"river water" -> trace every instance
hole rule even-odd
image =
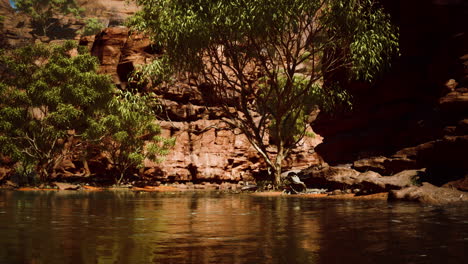
[[[178,263],[402,263],[466,263],[468,251],[468,207],[427,207],[410,203],[388,203],[384,201],[322,200],[298,197],[262,197],[246,194],[229,194],[198,192],[174,193],[139,193],[127,191],[109,192],[40,191],[36,192],[0,191],[0,263],[48,263]]]

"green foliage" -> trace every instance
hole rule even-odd
[[[388,65],[392,57],[398,53],[396,29],[389,23],[389,17],[370,0],[177,0],[135,0],[141,8],[127,23],[135,29],[148,33],[161,46],[165,48],[168,66],[161,66],[162,61],[157,62],[156,78],[167,76],[166,70],[182,73],[187,71],[196,73],[197,81],[211,87],[219,104],[229,118],[227,122],[241,130],[253,146],[263,157],[275,176],[275,183],[279,184],[282,162],[306,133],[306,127],[312,113],[319,106],[328,110],[340,105],[348,105],[350,101],[349,95],[343,90],[335,86],[323,87],[324,77],[342,69],[349,69],[357,79],[371,80]],[[273,141],[277,152],[272,154],[264,140],[268,135]],[[259,118],[252,110],[261,113]]]
[[[43,45],[28,46],[8,52],[2,52],[0,59],[1,70],[0,95],[0,152],[21,163],[23,168],[35,167],[42,180],[47,180],[52,170],[67,154],[70,149],[65,143],[72,136],[78,136],[86,130],[97,112],[111,100],[113,87],[108,76],[97,74],[98,61],[84,49],[71,42],[67,42],[63,45],[50,47]]]
[[[33,26],[36,26],[40,31],[42,35],[46,35],[49,27],[55,23],[51,21],[54,16],[61,15],[66,15],[71,14],[77,16],[83,11],[78,5],[75,0],[14,0],[16,8],[16,10],[21,12],[31,17]]]
[[[4,28],[3,27],[5,17],[1,15],[0,16],[0,29]]]
[[[324,89],[321,85],[314,83],[311,87],[307,87],[309,80],[303,76],[295,76],[292,83],[293,88],[291,92],[284,92],[287,87],[287,78],[281,74],[277,79],[278,88],[274,89],[265,88],[269,79],[261,77],[259,87],[260,87],[257,99],[257,111],[264,117],[271,120],[268,129],[270,137],[274,142],[282,141],[284,146],[288,148],[292,148],[296,146],[299,141],[310,133],[305,128],[314,120],[310,120],[314,114],[318,114],[319,109],[326,111],[332,111],[332,108],[340,106],[345,109],[352,109],[351,100],[351,96],[344,90],[340,90],[339,87],[332,89]],[[282,108],[276,107],[284,104],[280,101],[287,101],[291,103],[287,105],[287,115],[278,111]]]
[[[105,25],[96,18],[87,18],[85,22],[85,25],[82,30],[82,35],[86,36],[95,35],[105,28]]]
[[[145,159],[148,159],[152,161],[159,162],[163,156],[167,155],[170,147],[175,143],[174,139],[166,139],[160,135],[160,128],[155,119],[155,107],[159,107],[157,103],[150,95],[142,95],[134,94],[128,91],[119,91],[108,105],[107,114],[94,123],[87,136],[90,138],[102,138],[97,144],[99,148],[107,154],[112,164],[120,173],[115,179],[119,185],[130,168],[141,168]]]
[[[143,87],[160,85],[164,82],[170,81],[173,73],[173,71],[170,66],[167,55],[162,57],[154,60],[151,63],[142,65],[138,65],[137,69],[133,71],[128,81],[138,87]]]
[[[390,67],[393,56],[399,55],[398,41],[399,37],[398,32],[395,27],[391,24],[389,15],[385,13],[383,9],[370,0],[362,0],[358,1],[351,1],[347,4],[341,1],[333,1],[329,8],[326,15],[322,21],[328,27],[329,33],[335,36],[349,35],[353,38],[341,38],[336,40],[328,52],[333,54],[340,53],[344,53],[348,56],[343,58],[343,62],[350,63],[355,78],[363,80],[370,81]]]

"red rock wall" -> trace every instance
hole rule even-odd
[[[166,120],[161,122],[163,136],[176,138],[176,144],[174,148],[161,164],[156,164],[146,160],[144,174],[147,176],[163,180],[192,181],[230,181],[253,180],[253,175],[257,176],[264,173],[265,167],[260,158],[243,135],[232,131],[226,124],[221,121],[221,114],[210,101],[210,92],[205,89],[181,81],[164,88],[155,89],[154,92],[159,95],[165,110],[161,117]],[[113,77],[114,82],[121,87],[125,87],[128,73],[139,65],[149,61],[154,55],[149,47],[150,43],[148,39],[140,35],[129,36],[128,28],[122,27],[106,28],[102,33],[97,35],[95,40],[87,38],[81,40],[81,44],[91,47],[91,52],[101,60],[101,72],[109,74]],[[313,138],[306,138],[301,147],[295,151],[290,159],[286,161],[288,168],[301,169],[320,162],[316,154],[311,151],[321,140],[320,135]]]
[[[56,42],[62,42],[66,39],[80,39],[80,31],[85,25],[85,18],[96,18],[105,26],[114,26],[123,25],[125,19],[129,16],[135,13],[138,9],[136,5],[133,1],[121,0],[77,0],[78,5],[84,9],[80,19],[70,15],[66,16],[57,15],[58,22],[53,25],[49,30],[47,37],[36,32],[31,24],[28,16],[15,12],[9,3],[9,0],[0,0],[0,15],[5,17],[4,22],[0,27],[0,45],[3,47],[16,47],[40,41],[45,43]]]

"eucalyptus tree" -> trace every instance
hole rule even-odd
[[[165,67],[180,73],[189,73],[198,83],[210,88],[218,103],[227,117],[226,122],[243,132],[251,144],[265,160],[276,185],[280,185],[280,177],[284,160],[305,135],[311,111],[318,106],[332,107],[337,98],[347,98],[346,93],[331,86],[323,86],[324,78],[339,70],[349,70],[355,78],[370,80],[390,64],[392,56],[398,53],[398,36],[387,15],[377,4],[370,0],[161,0],[135,0],[141,9],[128,21],[131,26],[152,36],[154,41],[165,48],[165,57],[154,68],[165,74],[167,70],[160,67],[162,61],[169,62]]]
[[[46,35],[49,28],[55,23],[52,19],[58,15],[66,15],[71,14],[77,16],[83,11],[77,4],[76,0],[13,0],[14,4],[14,9],[27,15],[30,16],[33,27],[37,27],[42,35]]]
[[[37,45],[25,47],[11,51],[2,51],[0,61],[0,152],[21,164],[23,168],[29,167],[40,175],[41,181],[47,181],[54,168],[68,155],[73,148],[69,145],[71,137],[80,137],[89,127],[91,121],[99,111],[104,111],[111,99],[113,94],[114,87],[109,77],[97,73],[98,59],[90,55],[86,48],[77,46],[70,41],[61,46],[53,46]]]

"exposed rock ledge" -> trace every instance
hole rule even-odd
[[[412,186],[425,173],[425,169],[419,170],[406,170],[392,176],[383,176],[376,172],[370,171],[364,172],[362,173],[350,168],[340,167],[327,167],[317,170],[312,167],[301,172],[301,177],[308,186],[315,188],[340,189],[352,189],[357,188],[372,193],[384,192],[388,191]]]
[[[426,182],[419,184],[426,176],[426,169],[414,170],[408,170],[402,171],[392,176],[383,176],[376,172],[371,171],[363,172],[359,172],[353,169],[344,167],[335,167],[315,168],[313,167],[302,171],[299,174],[308,187],[313,188],[322,188],[343,190],[346,189],[357,189],[364,190],[366,194],[389,192],[389,200],[397,200],[414,201],[426,204],[430,204],[439,205],[455,203],[468,202],[468,192],[459,191],[453,187],[462,185],[468,180],[460,181],[445,185],[444,187],[438,187]]]
[[[397,200],[416,201],[421,203],[437,205],[457,203],[464,203],[468,202],[468,193],[449,188],[439,187],[433,185],[429,183],[425,182],[420,186],[414,186],[406,188],[399,190],[394,190],[389,193],[389,200]]]

